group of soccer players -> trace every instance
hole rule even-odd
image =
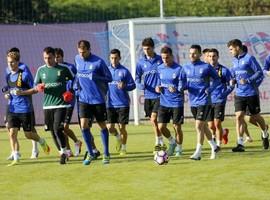
[[[109,142],[109,133],[116,137],[116,149],[122,156],[126,155],[127,134],[126,127],[129,121],[130,102],[128,92],[136,88],[144,91],[144,104],[145,116],[149,117],[155,133],[155,142],[154,151],[167,150],[169,156],[178,156],[182,155],[183,132],[181,127],[184,121],[184,90],[188,92],[191,111],[194,118],[197,135],[197,143],[195,152],[189,157],[194,160],[200,160],[205,135],[211,148],[210,159],[214,159],[221,148],[223,129],[222,124],[225,114],[226,97],[235,89],[235,106],[237,141],[237,146],[232,149],[233,153],[245,151],[244,144],[244,132],[250,138],[244,116],[249,115],[250,122],[261,128],[264,149],[269,149],[268,132],[268,127],[260,113],[259,86],[264,76],[269,74],[270,64],[270,56],[267,60],[263,71],[254,57],[248,54],[241,41],[237,39],[229,41],[227,46],[233,57],[233,66],[230,70],[218,63],[219,53],[215,48],[205,51],[205,60],[201,61],[202,51],[200,45],[191,45],[189,52],[190,63],[182,66],[175,62],[172,49],[166,46],[161,49],[160,56],[154,52],[154,42],[152,38],[146,38],[141,42],[144,55],[137,61],[135,81],[127,68],[120,64],[121,54],[118,49],[111,49],[110,54],[110,66],[106,65],[102,59],[91,52],[90,42],[81,39],[77,44],[78,54],[75,58],[75,65],[63,62],[64,52],[59,48],[46,47],[43,51],[43,57],[45,64],[38,69],[34,80],[27,66],[20,62],[20,54],[17,48],[10,49],[7,53],[6,85],[2,90],[8,102],[6,120],[9,133],[12,155],[8,158],[13,161],[8,166],[18,165],[20,159],[19,146],[17,135],[21,125],[27,138],[39,142],[45,153],[49,155],[50,149],[45,140],[39,137],[35,129],[34,113],[31,95],[39,92],[44,94],[43,106],[46,130],[50,131],[60,155],[60,164],[66,164],[67,158],[73,155],[68,140],[68,136],[75,142],[75,157],[80,154],[82,143],[69,127],[76,99],[80,127],[87,151],[83,161],[83,165],[88,165],[98,158],[100,154],[96,147],[91,130],[92,123],[95,119],[99,127],[103,146],[103,155],[102,162],[107,165],[110,161]],[[36,158],[38,154],[36,143],[33,142],[32,158]],[[172,118],[175,135],[171,134],[167,126]],[[167,138],[169,142],[168,149],[163,140],[163,136]]]

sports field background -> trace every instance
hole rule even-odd
[[[230,128],[229,143],[223,147],[216,160],[210,160],[210,151],[207,141],[205,143],[201,162],[188,159],[194,150],[196,143],[196,137],[193,120],[187,120],[183,126],[184,136],[184,155],[179,158],[172,157],[167,165],[159,166],[153,162],[153,152],[154,140],[152,128],[148,123],[138,126],[129,125],[127,129],[129,135],[127,149],[129,154],[125,157],[120,157],[115,151],[115,138],[110,136],[111,161],[110,165],[103,165],[100,159],[87,166],[82,165],[82,155],[77,158],[71,158],[67,165],[60,165],[57,151],[52,141],[50,133],[43,131],[43,127],[38,127],[39,134],[46,139],[51,147],[51,153],[48,157],[42,152],[37,160],[30,160],[31,148],[31,142],[25,139],[22,132],[19,133],[22,157],[20,166],[6,167],[10,163],[6,159],[10,152],[10,148],[6,129],[2,128],[0,132],[0,199],[95,199],[99,200],[104,199],[164,199],[169,200],[173,199],[198,200],[239,200],[270,200],[269,194],[270,174],[269,170],[270,162],[270,152],[262,149],[259,129],[249,125],[249,130],[255,142],[246,144],[246,153],[232,153],[231,149],[235,144],[235,123],[233,118],[225,120],[224,127]],[[101,142],[97,127],[94,124],[93,131],[98,148],[101,150]],[[71,126],[81,140],[81,134],[77,125]],[[85,145],[83,145],[83,153],[85,150]],[[269,118],[265,119],[269,122]]]

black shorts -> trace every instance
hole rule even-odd
[[[235,96],[235,112],[243,111],[246,112],[248,108],[250,115],[254,115],[260,113],[260,100],[259,95],[257,95],[253,96],[243,97],[239,96]]]
[[[176,107],[178,108],[172,107],[168,107],[160,106],[158,112],[158,123],[169,123],[171,118],[172,120],[173,118],[173,124],[183,124],[184,120],[184,108],[182,107]]]
[[[216,103],[218,104],[213,104],[211,107],[209,112],[208,113],[207,117],[207,121],[214,121],[214,119],[218,119],[222,121],[224,121],[225,113],[225,104]]]
[[[70,124],[71,121],[74,108],[73,106],[71,107],[66,108],[66,112],[65,121],[63,121],[67,124]]]
[[[33,128],[32,123],[32,114],[30,113],[8,113],[7,118],[8,126],[9,130],[11,128],[16,128],[20,129],[21,125],[22,125],[24,131],[28,131],[26,132],[32,131]]]
[[[106,107],[105,104],[89,104],[80,102],[79,105],[79,110],[80,108],[79,114],[80,112],[80,118],[85,118],[94,119],[94,116],[97,122],[102,122],[106,121],[107,117]]]
[[[195,120],[206,121],[208,113],[210,112],[211,106],[212,105],[203,105],[205,106],[191,107],[191,112]]]
[[[62,129],[64,129],[64,124],[66,113],[66,108],[57,108],[55,109],[46,109],[44,110],[45,122],[45,131],[52,131]]]
[[[129,120],[129,107],[124,107],[120,108],[108,108],[107,111],[108,123],[113,123],[128,124]]]
[[[144,104],[145,117],[151,117],[151,114],[154,113],[158,113],[158,111],[160,103],[160,99],[158,98],[154,99],[145,99]]]

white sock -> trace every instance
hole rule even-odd
[[[126,144],[122,144],[121,146],[121,150],[126,150]]]
[[[175,151],[178,152],[182,152],[182,145],[181,144],[177,144],[176,149]]]
[[[263,138],[267,138],[268,137],[268,133],[266,129],[265,131],[260,131],[262,132],[262,136]]]
[[[214,150],[218,147],[217,146],[213,139],[212,140],[208,140],[209,145],[210,145],[212,150]]]
[[[202,146],[199,142],[196,147],[195,153],[193,154],[201,154],[202,148]]]
[[[238,137],[237,142],[237,144],[243,145],[244,143],[243,137]]]
[[[38,146],[36,141],[32,140],[32,152],[38,152]],[[41,138],[40,139],[41,141]],[[39,143],[40,143],[40,142],[39,141]]]
[[[60,152],[61,155],[65,153],[66,154],[67,149],[66,151],[66,147],[64,148],[59,148],[61,149]]]
[[[175,142],[175,140],[171,135],[168,139],[170,144],[174,144]]]
[[[155,145],[159,145],[160,144],[159,141],[159,137],[157,135],[155,138]]]
[[[164,145],[163,138],[164,137],[160,136],[158,138],[158,145],[159,143],[162,147]]]
[[[17,151],[13,151],[13,156],[14,160],[19,160],[19,152]]]
[[[94,152],[92,153],[97,153],[98,151],[96,148],[92,150]]]
[[[220,147],[221,146],[221,142],[222,141],[218,140],[216,141],[216,145]]]

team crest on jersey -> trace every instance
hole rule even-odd
[[[245,63],[244,59],[241,63],[243,66]]]
[[[201,75],[203,73],[203,69],[200,69],[199,72]]]
[[[159,61],[157,61],[157,65],[160,65],[162,63]]]
[[[119,71],[118,75],[121,79],[123,77],[123,73],[120,71]]]
[[[44,72],[42,75],[42,79],[46,79],[46,74]]]
[[[147,68],[147,64],[144,64],[144,68]]]
[[[93,69],[93,65],[91,63],[89,66],[90,71],[91,70]]]
[[[174,73],[173,72],[172,78],[175,79],[176,78],[176,74]]]
[[[61,75],[61,71],[59,70],[58,69],[57,76],[60,76]]]

